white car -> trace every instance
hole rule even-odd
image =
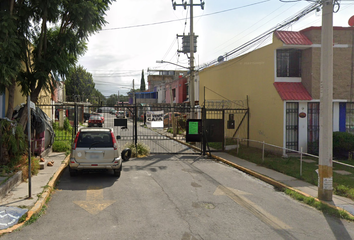
[[[116,117],[119,118],[125,118],[125,112],[123,111],[117,111],[116,113]]]
[[[115,137],[112,128],[80,128],[77,134],[71,150],[70,161],[68,166],[69,168],[70,176],[76,176],[80,171],[87,170],[113,170],[115,176],[120,177],[122,169],[122,161],[116,140],[120,139],[120,136]]]

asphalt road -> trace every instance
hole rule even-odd
[[[354,224],[327,216],[316,210],[292,199],[281,192],[277,191],[271,186],[228,166],[199,156],[163,155],[155,155],[147,158],[125,161],[121,178],[117,179],[109,173],[90,173],[71,178],[66,169],[50,201],[45,214],[32,224],[21,228],[21,230],[2,236],[1,239],[21,240],[28,239],[132,239],[175,239],[179,240],[212,239],[326,239],[354,239]]]

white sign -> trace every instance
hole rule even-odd
[[[163,121],[163,117],[164,113],[163,111],[148,111],[146,114],[146,121],[148,122]]]
[[[164,125],[163,124],[164,111],[147,111],[146,116],[146,121],[151,124],[151,128],[163,128]]]
[[[326,190],[333,190],[333,179],[332,177],[330,178],[323,178],[323,189]]]

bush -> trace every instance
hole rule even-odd
[[[53,125],[52,123],[53,130],[59,130],[59,123],[57,122],[53,122]]]
[[[149,155],[150,153],[150,149],[147,145],[138,142],[136,148],[134,143],[128,143],[124,145],[124,149],[126,148],[130,148],[132,151],[131,157],[144,157]]]
[[[66,152],[70,151],[71,147],[71,146],[70,142],[66,141],[54,141],[53,145],[52,146],[52,151],[55,152]]]
[[[1,165],[8,165],[9,167],[14,166],[18,164],[21,156],[26,152],[27,148],[27,143],[26,136],[24,133],[23,127],[15,122],[11,121],[3,120],[0,123],[0,147],[2,159],[1,157],[0,162]]]
[[[71,132],[72,130],[72,125],[71,127],[70,122],[68,118],[67,117],[64,121],[64,130]]]
[[[350,133],[344,132],[334,132],[333,135],[333,155],[338,158],[348,158],[348,153],[352,151],[354,151],[354,135]]]
[[[32,156],[31,159],[31,175],[37,175],[39,171],[40,167],[39,161],[41,160],[39,159],[41,158]],[[22,167],[22,176],[23,180],[29,179],[28,178],[28,158],[27,156],[23,156],[21,161]]]

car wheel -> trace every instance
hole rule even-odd
[[[120,178],[122,169],[122,165],[119,169],[114,169],[114,176],[118,178]]]
[[[76,170],[72,169],[69,165],[69,172],[71,177],[74,177],[78,175],[78,170]]]

